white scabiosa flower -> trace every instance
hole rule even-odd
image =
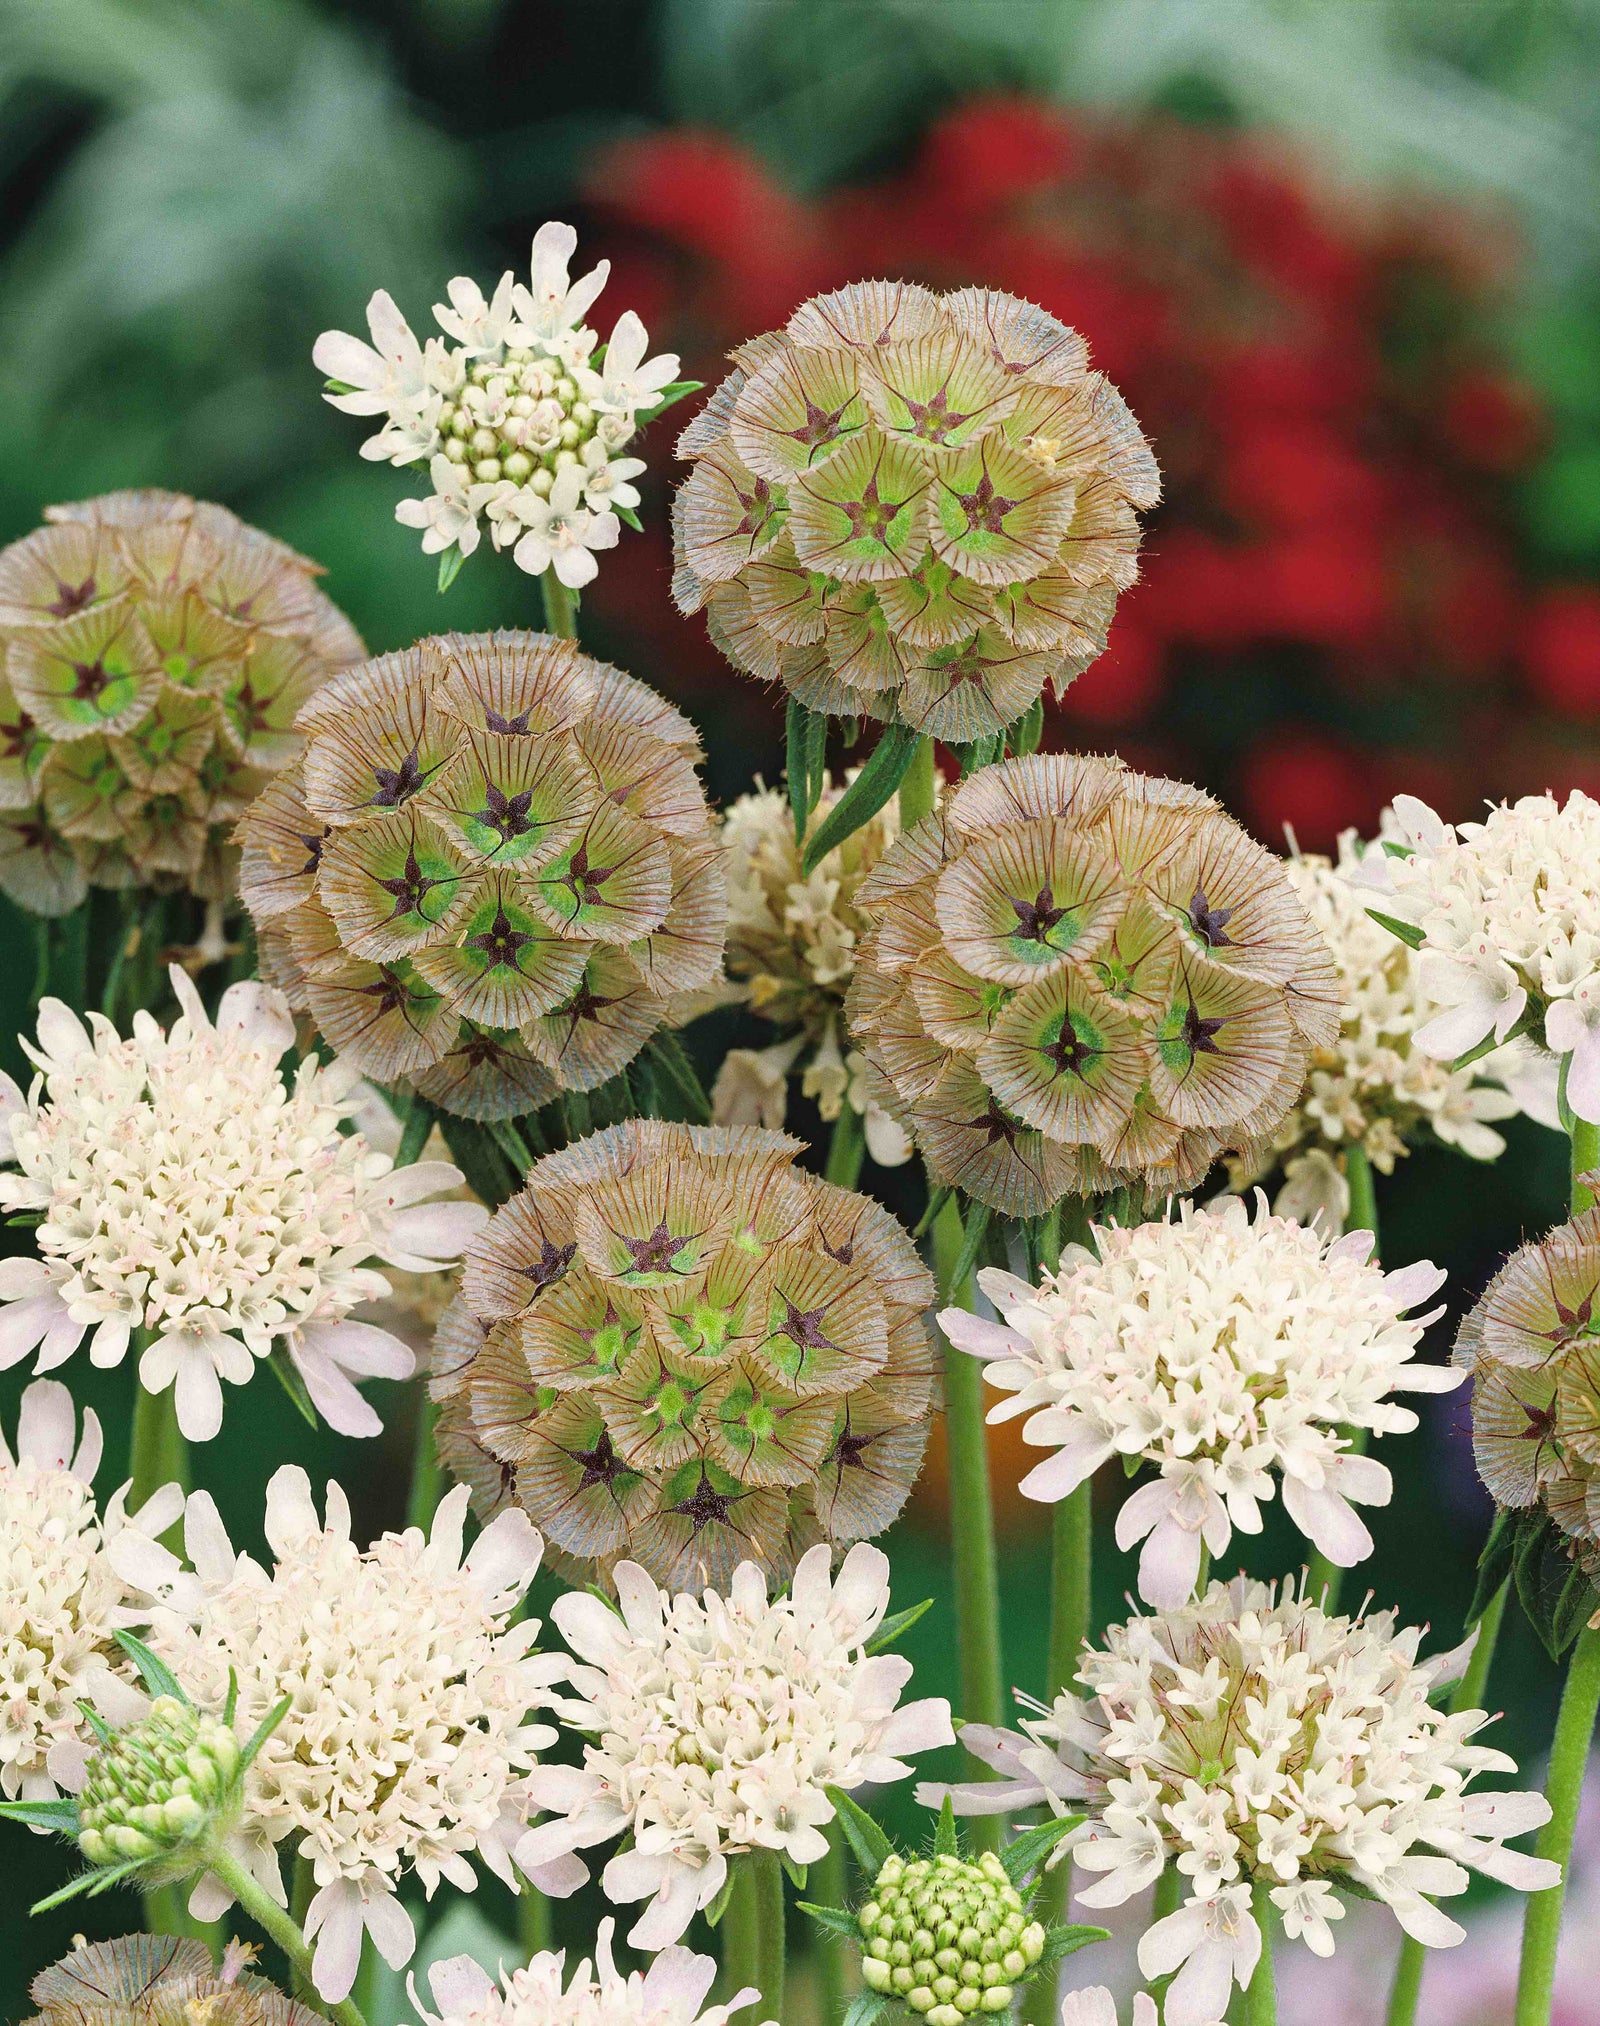
[[[1069,1994],[1063,2000],[1059,2016],[1059,2026],[1119,2026],[1115,1998],[1106,1986],[1094,1986]],[[1160,2026],[1155,2001],[1145,1992],[1134,1996],[1130,2026]]]
[[[1087,1811],[1091,1819],[1063,1839],[1078,1870],[1100,1875],[1077,1895],[1086,1906],[1118,1906],[1153,1883],[1172,1860],[1189,1890],[1186,1902],[1143,1934],[1138,1959],[1146,1977],[1176,1975],[1165,2000],[1165,2026],[1209,2026],[1225,2013],[1232,1984],[1247,1985],[1261,1946],[1251,1907],[1252,1886],[1266,1886],[1288,1933],[1320,1955],[1332,1954],[1342,1886],[1388,1903],[1406,1933],[1430,1947],[1454,1946],[1466,1932],[1433,1902],[1467,1890],[1469,1867],[1518,1890],[1537,1891],[1559,1882],[1559,1866],[1505,1846],[1549,1817],[1549,1805],[1536,1792],[1468,1792],[1479,1773],[1517,1771],[1507,1755],[1472,1741],[1490,1718],[1480,1709],[1446,1715],[1430,1699],[1463,1671],[1472,1644],[1419,1663],[1420,1629],[1399,1629],[1391,1612],[1355,1619],[1327,1614],[1295,1593],[1239,1578],[1176,1611],[1110,1628],[1103,1649],[1086,1653],[1077,1678],[1087,1696],[1066,1691],[1011,1733],[966,1725],[962,1743],[1005,1777],[968,1787],[918,1789],[918,1798],[935,1805],[950,1790],[958,1812],[1008,1811],[1045,1803],[1056,1813]]]
[[[568,269],[578,241],[572,227],[553,222],[541,226],[533,242],[529,285],[504,273],[490,300],[470,278],[455,277],[433,315],[446,338],[420,343],[387,292],[375,293],[367,309],[373,344],[335,330],[322,333],[313,350],[314,364],[329,377],[328,401],[348,413],[384,418],[362,456],[428,470],[432,492],[398,504],[395,518],[423,531],[423,551],[443,558],[441,584],[478,545],[481,517],[487,517],[496,547],[512,549],[517,566],[536,575],[551,567],[568,588],[579,588],[596,575],[595,552],[616,545],[620,512],[629,516],[641,497],[632,482],[646,466],[624,452],[643,421],[683,392],[676,354],[649,357],[645,328],[633,311],[624,311],[605,347],[583,321],[610,274],[608,261],[573,282]]]
[[[754,1987],[743,1988],[725,2003],[704,2007],[717,1971],[714,1959],[675,1946],[656,1954],[647,1970],[624,1975],[616,1969],[612,1953],[613,1921],[608,1917],[599,1924],[593,1969],[586,1958],[565,1982],[565,1952],[536,1954],[525,1967],[503,1972],[499,1984],[469,1955],[436,1963],[428,1973],[436,2013],[425,2009],[412,1983],[412,2004],[428,2026],[722,2026],[759,1996]]]
[[[1228,1196],[1200,1211],[1185,1201],[1174,1222],[1092,1228],[1096,1251],[1070,1245],[1038,1289],[992,1267],[980,1273],[980,1285],[1006,1318],[999,1324],[950,1308],[939,1319],[951,1343],[986,1361],[989,1382],[1014,1396],[991,1410],[991,1421],[1027,1414],[1024,1440],[1055,1451],[1021,1480],[1023,1494],[1050,1503],[1065,1497],[1112,1456],[1147,1460],[1160,1472],[1124,1501],[1115,1534],[1123,1549],[1142,1539],[1139,1595],[1162,1608],[1182,1604],[1194,1588],[1204,1543],[1214,1555],[1226,1551],[1233,1527],[1256,1534],[1278,1475],[1289,1518],[1333,1564],[1351,1567],[1371,1552],[1372,1539],[1351,1503],[1386,1504],[1393,1488],[1385,1466],[1351,1449],[1347,1428],[1397,1434],[1417,1426],[1416,1413],[1387,1399],[1396,1390],[1446,1391],[1461,1383],[1461,1373],[1412,1361],[1423,1331],[1436,1314],[1405,1316],[1443,1283],[1444,1271],[1425,1261],[1385,1274],[1371,1257],[1372,1235],[1362,1230],[1338,1239],[1271,1214],[1261,1197],[1253,1221],[1242,1200]]]
[[[14,1454],[0,1433],[0,1795],[8,1800],[47,1801],[80,1783],[91,1734],[80,1704],[86,1701],[113,1722],[129,1720],[143,1705],[131,1686],[132,1669],[115,1642],[115,1629],[127,1623],[125,1586],[107,1554],[107,1538],[123,1524],[121,1493],[102,1517],[91,1489],[103,1442],[95,1414],[85,1411],[80,1442],[71,1395],[58,1381],[35,1381],[22,1396]],[[139,1515],[139,1526],[161,1530],[175,1518],[182,1497],[173,1485],[150,1502]]]
[[[1449,825],[1417,798],[1396,797],[1393,836],[1382,851],[1367,853],[1352,876],[1374,912],[1398,923],[1420,940],[1420,984],[1435,1011],[1416,1033],[1417,1047],[1446,1061],[1531,1031],[1564,1063],[1566,1099],[1577,1116],[1600,1122],[1600,801],[1576,789],[1561,803],[1547,794],[1491,807],[1485,821]]]
[[[543,1553],[541,1537],[519,1510],[501,1513],[462,1560],[468,1492],[459,1486],[440,1505],[429,1536],[414,1527],[360,1550],[351,1539],[349,1506],[338,1484],[328,1485],[325,1521],[318,1518],[305,1472],[285,1466],[268,1485],[265,1532],[276,1561],[270,1572],[234,1549],[207,1493],[189,1498],[184,1528],[188,1566],[154,1540],[128,1528],[111,1545],[117,1568],[146,1597],[151,1643],[202,1711],[222,1708],[236,1677],[240,1730],[249,1730],[287,1694],[293,1702],[248,1772],[236,1854],[281,1902],[278,1846],[286,1841],[312,1863],[317,1889],[305,1919],[318,1991],[328,2001],[343,1999],[355,1979],[365,1931],[393,1967],[408,1962],[416,1939],[396,1888],[413,1871],[431,1896],[441,1877],[464,1891],[475,1887],[474,1854],[513,1886],[535,1754],[556,1740],[553,1727],[527,1721],[567,1662],[531,1654],[538,1621],[510,1622]],[[202,1917],[215,1917],[229,1902],[214,1881],[204,1880],[191,1902]],[[570,1861],[540,1875],[546,1889],[571,1890],[583,1869]]]
[[[213,1025],[189,977],[175,966],[170,978],[183,1013],[167,1033],[142,1010],[125,1039],[97,1012],[82,1019],[54,998],[41,1003],[37,1044],[21,1043],[40,1073],[26,1099],[9,1078],[0,1079],[0,1154],[17,1172],[0,1173],[0,1209],[38,1213],[37,1256],[0,1261],[0,1369],[36,1351],[39,1372],[64,1363],[91,1330],[89,1357],[100,1367],[120,1363],[138,1333],[140,1382],[156,1394],[175,1384],[178,1423],[189,1440],[210,1440],[222,1424],[222,1379],[241,1385],[281,1347],[317,1409],[342,1434],[374,1435],[380,1419],[356,1389],[360,1378],[410,1376],[415,1357],[397,1337],[350,1316],[357,1304],[389,1294],[391,1285],[368,1262],[427,1272],[453,1262],[487,1215],[478,1204],[436,1200],[461,1184],[457,1169],[431,1161],[400,1169],[339,1126],[356,1104],[357,1070],[306,1059],[288,1084],[278,1066],[295,1033],[283,995],[252,981],[228,988]]]
[[[1274,1207],[1307,1223],[1315,1212],[1337,1234],[1347,1205],[1338,1167],[1348,1147],[1359,1147],[1374,1168],[1387,1175],[1418,1139],[1428,1136],[1474,1160],[1496,1160],[1505,1147],[1494,1125],[1521,1110],[1556,1126],[1554,1061],[1527,1041],[1515,1041],[1458,1070],[1415,1045],[1415,1035],[1438,1010],[1422,988],[1420,955],[1371,918],[1365,893],[1352,882],[1368,852],[1381,850],[1348,831],[1340,839],[1337,863],[1319,855],[1296,855],[1287,862],[1288,878],[1333,956],[1340,1001],[1340,1030],[1331,1045],[1313,1049],[1302,1095],[1273,1136],[1272,1150],[1250,1170],[1237,1168],[1241,1182],[1281,1163],[1287,1181]]]
[[[561,1706],[565,1720],[590,1735],[581,1769],[543,1765],[531,1775],[531,1797],[558,1818],[531,1831],[521,1850],[529,1861],[549,1861],[628,1833],[633,1843],[605,1867],[603,1887],[614,1903],[653,1901],[628,1936],[634,1946],[653,1951],[674,1942],[722,1889],[730,1856],[757,1848],[781,1852],[799,1866],[817,1861],[828,1847],[821,1828],[835,1813],[824,1789],[893,1781],[911,1772],[901,1755],[953,1742],[949,1704],[940,1698],[897,1706],[912,1669],[902,1656],[865,1652],[889,1605],[889,1562],[880,1550],[858,1542],[830,1581],[830,1548],[820,1543],[799,1559],[789,1596],[769,1600],[763,1573],[753,1562],[738,1565],[728,1595],[667,1597],[635,1563],[622,1562],[614,1572],[621,1614],[594,1594],[569,1592],[552,1607],[555,1622],[582,1663],[569,1676],[580,1700]]]

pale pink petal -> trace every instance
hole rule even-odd
[[[247,1047],[276,1061],[295,1044],[295,1026],[287,999],[283,993],[256,980],[245,980],[229,986],[220,1000],[217,1021],[218,1032],[238,1033]]]
[[[107,1318],[97,1326],[89,1343],[89,1356],[92,1365],[99,1369],[110,1369],[120,1365],[128,1350],[132,1334],[130,1320],[125,1316],[113,1316]]]
[[[379,1953],[392,1969],[401,1969],[410,1961],[416,1946],[415,1927],[408,1912],[393,1892],[374,1887],[364,1896],[364,1925]]]
[[[47,996],[40,1002],[37,1025],[39,1048],[58,1065],[64,1065],[79,1055],[93,1051],[88,1031],[76,1013],[59,999]]]
[[[279,1558],[286,1558],[297,1543],[322,1531],[313,1500],[309,1476],[300,1466],[284,1465],[274,1474],[267,1488],[264,1531],[268,1544]]]
[[[1141,1552],[1138,1587],[1141,1598],[1159,1609],[1178,1609],[1192,1596],[1199,1574],[1202,1542],[1200,1534],[1183,1527],[1174,1517],[1161,1522],[1149,1535]]]
[[[306,1939],[317,1938],[311,1974],[318,1994],[332,2004],[347,1998],[358,1974],[364,1931],[361,1891],[353,1880],[341,1878],[322,1888],[310,1901],[305,1924]]]
[[[56,1381],[34,1381],[22,1395],[17,1428],[17,1457],[49,1471],[65,1471],[73,1453],[76,1437],[76,1416],[72,1395],[66,1386]]]
[[[637,1949],[654,1952],[679,1940],[696,1912],[698,1880],[694,1869],[684,1866],[674,1866],[653,1902],[629,1932],[628,1942]]]
[[[15,1255],[0,1261],[0,1301],[11,1302],[52,1292],[55,1285],[54,1278],[45,1263],[34,1256]]]
[[[199,1346],[188,1346],[180,1361],[175,1382],[175,1407],[178,1426],[185,1438],[192,1442],[210,1441],[220,1430],[224,1409],[221,1381],[211,1356]]]
[[[496,1517],[482,1533],[466,1557],[464,1568],[477,1580],[491,1600],[499,1600],[509,1592],[522,1593],[538,1571],[544,1545],[542,1537],[522,1510],[510,1507]]]
[[[948,1701],[937,1697],[918,1700],[895,1710],[884,1723],[876,1741],[877,1749],[880,1753],[896,1757],[953,1744],[956,1740]]]
[[[1293,1476],[1284,1476],[1283,1501],[1289,1517],[1318,1550],[1337,1568],[1354,1567],[1372,1553],[1374,1542],[1367,1528],[1341,1494],[1327,1486],[1315,1491]]]
[[[430,1989],[435,2004],[443,2015],[463,2015],[486,2008],[497,1987],[487,1971],[470,1956],[462,1955],[434,1964],[428,1972]]]
[[[14,1301],[0,1312],[0,1370],[8,1369],[30,1354],[66,1314],[58,1295],[52,1292]]]
[[[40,1344],[35,1363],[35,1372],[42,1373],[54,1369],[67,1361],[82,1342],[87,1326],[64,1312],[51,1325]]]
[[[197,1574],[208,1587],[220,1586],[230,1580],[236,1571],[238,1558],[212,1496],[202,1489],[188,1499],[185,1511],[185,1546],[187,1555]]]
[[[1019,1482],[1018,1489],[1026,1498],[1042,1502],[1056,1502],[1070,1495],[1114,1454],[1114,1445],[1094,1434],[1087,1424],[1081,1423],[1074,1437],[1052,1455],[1027,1472]]]

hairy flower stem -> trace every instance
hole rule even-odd
[[[1378,1257],[1379,1227],[1373,1171],[1364,1147],[1355,1141],[1346,1148],[1345,1157],[1349,1198],[1346,1231],[1367,1230],[1373,1234],[1373,1258]],[[1308,1568],[1308,1594],[1314,1601],[1320,1598],[1330,1615],[1338,1611],[1344,1573],[1319,1552],[1312,1555]],[[1369,1439],[1368,1429],[1344,1429],[1346,1454],[1365,1455]]]
[[[577,640],[577,599],[574,593],[562,584],[552,567],[544,571],[539,579],[542,589],[546,631],[558,637],[573,640]]]
[[[914,751],[899,789],[899,811],[902,832],[907,831],[932,812],[935,804],[938,781],[935,759],[935,746],[933,740],[923,739]]]
[[[174,1385],[155,1395],[145,1388],[138,1378],[138,1362],[148,1339],[144,1330],[135,1332],[128,1359],[134,1368],[135,1395],[130,1465],[131,1488],[128,1500],[129,1511],[136,1512],[147,1499],[168,1483],[177,1482],[186,1492],[191,1484],[187,1446],[177,1424]]]
[[[205,1867],[234,1898],[240,1907],[282,1950],[296,1976],[311,1984],[312,1956],[300,1930],[289,1913],[275,1903],[249,1872],[226,1850],[210,1850]],[[349,1999],[333,2003],[318,1999],[335,2026],[367,2026],[361,2012]]]
[[[960,1685],[959,1713],[968,1721],[997,1727],[1003,1720],[1003,1696],[997,1566],[984,1416],[982,1368],[977,1360],[946,1343],[943,1358],[948,1472],[948,1507],[951,1527]],[[933,1253],[939,1307],[972,1305],[971,1277],[951,1283],[963,1249],[964,1227],[953,1195],[945,1204],[933,1226]],[[974,1851],[999,1850],[1001,1817],[975,1817],[970,1832]]]
[[[847,1948],[842,1938],[827,1931],[816,1936],[818,2001],[822,2026],[836,2026],[843,2017],[850,1993],[847,1984]],[[816,1904],[839,1907],[847,1903],[848,1887],[844,1837],[837,1824],[830,1825],[828,1853],[809,1869],[806,1897]]]
[[[1478,1622],[1478,1638],[1467,1669],[1451,1695],[1448,1706],[1451,1714],[1483,1707],[1487,1681],[1507,1601],[1507,1586],[1502,1585],[1486,1606]],[[1402,1942],[1386,2018],[1386,2026],[1414,2026],[1427,1952],[1422,1944],[1407,1936]]]
[[[1570,1148],[1571,1208],[1574,1215],[1592,1206],[1596,1200],[1595,1192],[1579,1181],[1581,1176],[1600,1168],[1600,1125],[1570,1116],[1569,1126]]]
[[[1536,1855],[1568,1866],[1590,1744],[1600,1706],[1600,1632],[1586,1629],[1580,1633],[1571,1655],[1553,1739],[1545,1793],[1553,1812],[1536,1840]],[[1561,1883],[1529,1896],[1526,1907],[1514,2026],[1549,2026],[1566,1881],[1564,1875]]]
[[[519,1945],[527,1958],[550,1950],[553,1945],[553,1913],[550,1898],[524,1880],[517,1901],[517,1933]]]
[[[824,1178],[830,1183],[846,1189],[855,1189],[858,1183],[865,1149],[863,1121],[846,1099],[833,1123]]]
[[[723,1915],[725,1999],[730,2000],[738,1990],[753,1986],[761,1993],[750,2016],[761,2021],[781,2021],[785,1964],[783,1872],[776,1852],[756,1849],[735,1859],[731,1892]]]

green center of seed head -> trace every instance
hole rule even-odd
[[[1030,1919],[1027,1906],[995,1855],[987,1852],[974,1862],[948,1855],[910,1861],[891,1855],[878,1874],[873,1897],[856,1916],[863,1941],[863,1979],[871,1990],[895,1997],[934,2026],[959,2026],[974,2014],[1003,2012],[1011,2005],[1015,1986],[1041,1958],[1046,1940],[1043,1925]]]
[[[209,1834],[237,1786],[241,1749],[231,1727],[169,1696],[156,1698],[146,1718],[108,1741],[90,1761],[80,1804],[78,1841],[86,1860],[98,1867],[138,1860],[153,1860],[192,1848]]]

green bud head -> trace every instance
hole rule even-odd
[[[909,2009],[936,2026],[959,2026],[976,2012],[1005,2010],[1014,1995],[1008,1960],[1020,1971],[1027,1967],[1021,1940],[1023,1903],[996,1857],[987,1853],[977,1861],[945,1853],[908,1862],[893,1855],[883,1865],[858,1920],[874,1968],[864,1971],[870,1988],[898,1995]]]
[[[161,1696],[142,1720],[107,1742],[90,1760],[80,1801],[79,1847],[91,1866],[133,1861],[174,1863],[173,1876],[185,1875],[181,1857],[191,1857],[237,1797],[240,1748],[231,1728],[175,1699]]]

